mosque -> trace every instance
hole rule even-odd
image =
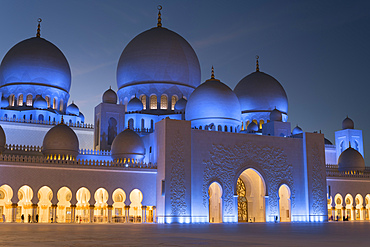
[[[341,130],[336,131],[334,145],[321,134],[305,132],[298,126],[292,127],[288,120],[288,98],[282,85],[275,78],[259,70],[258,58],[255,71],[241,79],[234,90],[216,78],[213,68],[209,79],[201,84],[201,71],[197,56],[190,44],[178,34],[162,26],[161,13],[159,9],[157,26],[143,32],[132,39],[122,52],[117,65],[117,92],[110,89],[103,93],[101,103],[94,108],[94,124],[87,123],[75,102],[67,106],[71,81],[71,73],[68,60],[57,46],[40,36],[40,18],[36,36],[22,41],[12,47],[3,58],[0,67],[0,216],[0,221],[44,223],[194,223],[299,221],[316,222],[331,220],[370,220],[370,169],[365,166],[362,131],[354,128],[354,122],[348,117],[344,119]]]

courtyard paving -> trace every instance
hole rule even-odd
[[[0,246],[189,246],[193,245],[198,246],[312,246],[363,246],[368,245],[370,233],[370,222],[330,222],[326,223],[255,223],[233,224],[117,224],[46,224],[10,223],[0,223]]]

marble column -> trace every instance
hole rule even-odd
[[[16,222],[16,217],[17,207],[18,207],[17,203],[14,203],[10,206],[12,206],[12,215],[11,220],[12,218],[11,222],[14,223]]]
[[[89,207],[90,211],[90,223],[93,223],[94,221],[94,210],[95,206],[94,205],[90,205]]]
[[[71,223],[75,223],[76,209],[76,205],[72,205],[70,206],[71,208]]]
[[[113,206],[112,205],[108,205],[107,209],[108,207],[108,223],[112,223],[112,212]]]
[[[156,207],[157,206],[153,206],[153,223],[157,223]]]
[[[146,221],[146,212],[147,206],[142,206],[142,216],[141,223],[145,223]]]
[[[125,223],[128,223],[129,221],[129,212],[130,206],[126,206],[124,207],[125,209]]]
[[[37,209],[37,204],[32,204],[32,219],[31,219],[33,223],[39,223],[36,221]]]

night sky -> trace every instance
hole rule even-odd
[[[369,152],[365,163],[370,167],[370,114],[369,110],[370,26],[370,1],[249,1],[245,0],[235,1],[180,1],[176,0],[158,1],[113,1],[109,0],[99,1],[6,1],[2,0],[0,11],[1,35],[0,44],[0,54],[1,60],[11,47],[20,41],[36,35],[37,19],[42,17],[41,36],[50,41],[60,48],[69,62],[72,73],[72,82],[70,102],[74,100],[84,114],[88,123],[93,123],[93,115],[94,107],[101,102],[101,94],[111,86],[116,91],[116,67],[121,53],[130,40],[140,33],[155,26],[157,22],[157,5],[162,4],[162,20],[163,26],[180,34],[191,44],[198,56],[202,71],[202,82],[210,77],[210,67],[215,66],[215,76],[233,89],[242,78],[255,70],[255,56],[259,54],[260,70],[276,78],[285,88],[289,102],[289,120],[293,127],[297,124],[305,131],[322,131],[328,139],[334,142],[334,131],[341,129],[341,122],[347,115],[354,120],[356,129],[363,129],[365,155]]]

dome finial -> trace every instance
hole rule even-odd
[[[158,12],[158,20],[157,27],[160,27],[158,28],[162,27],[161,18],[161,14],[162,6],[160,5],[157,6]]]
[[[62,114],[61,119],[61,120],[60,124],[64,125],[64,119]]]
[[[36,37],[40,37],[40,24],[42,21],[42,19],[40,18],[38,18],[38,25]]]
[[[211,75],[211,79],[215,79],[214,72],[214,67],[212,65]]]
[[[259,57],[260,56],[256,55],[256,72],[259,72],[259,60],[258,62]]]

